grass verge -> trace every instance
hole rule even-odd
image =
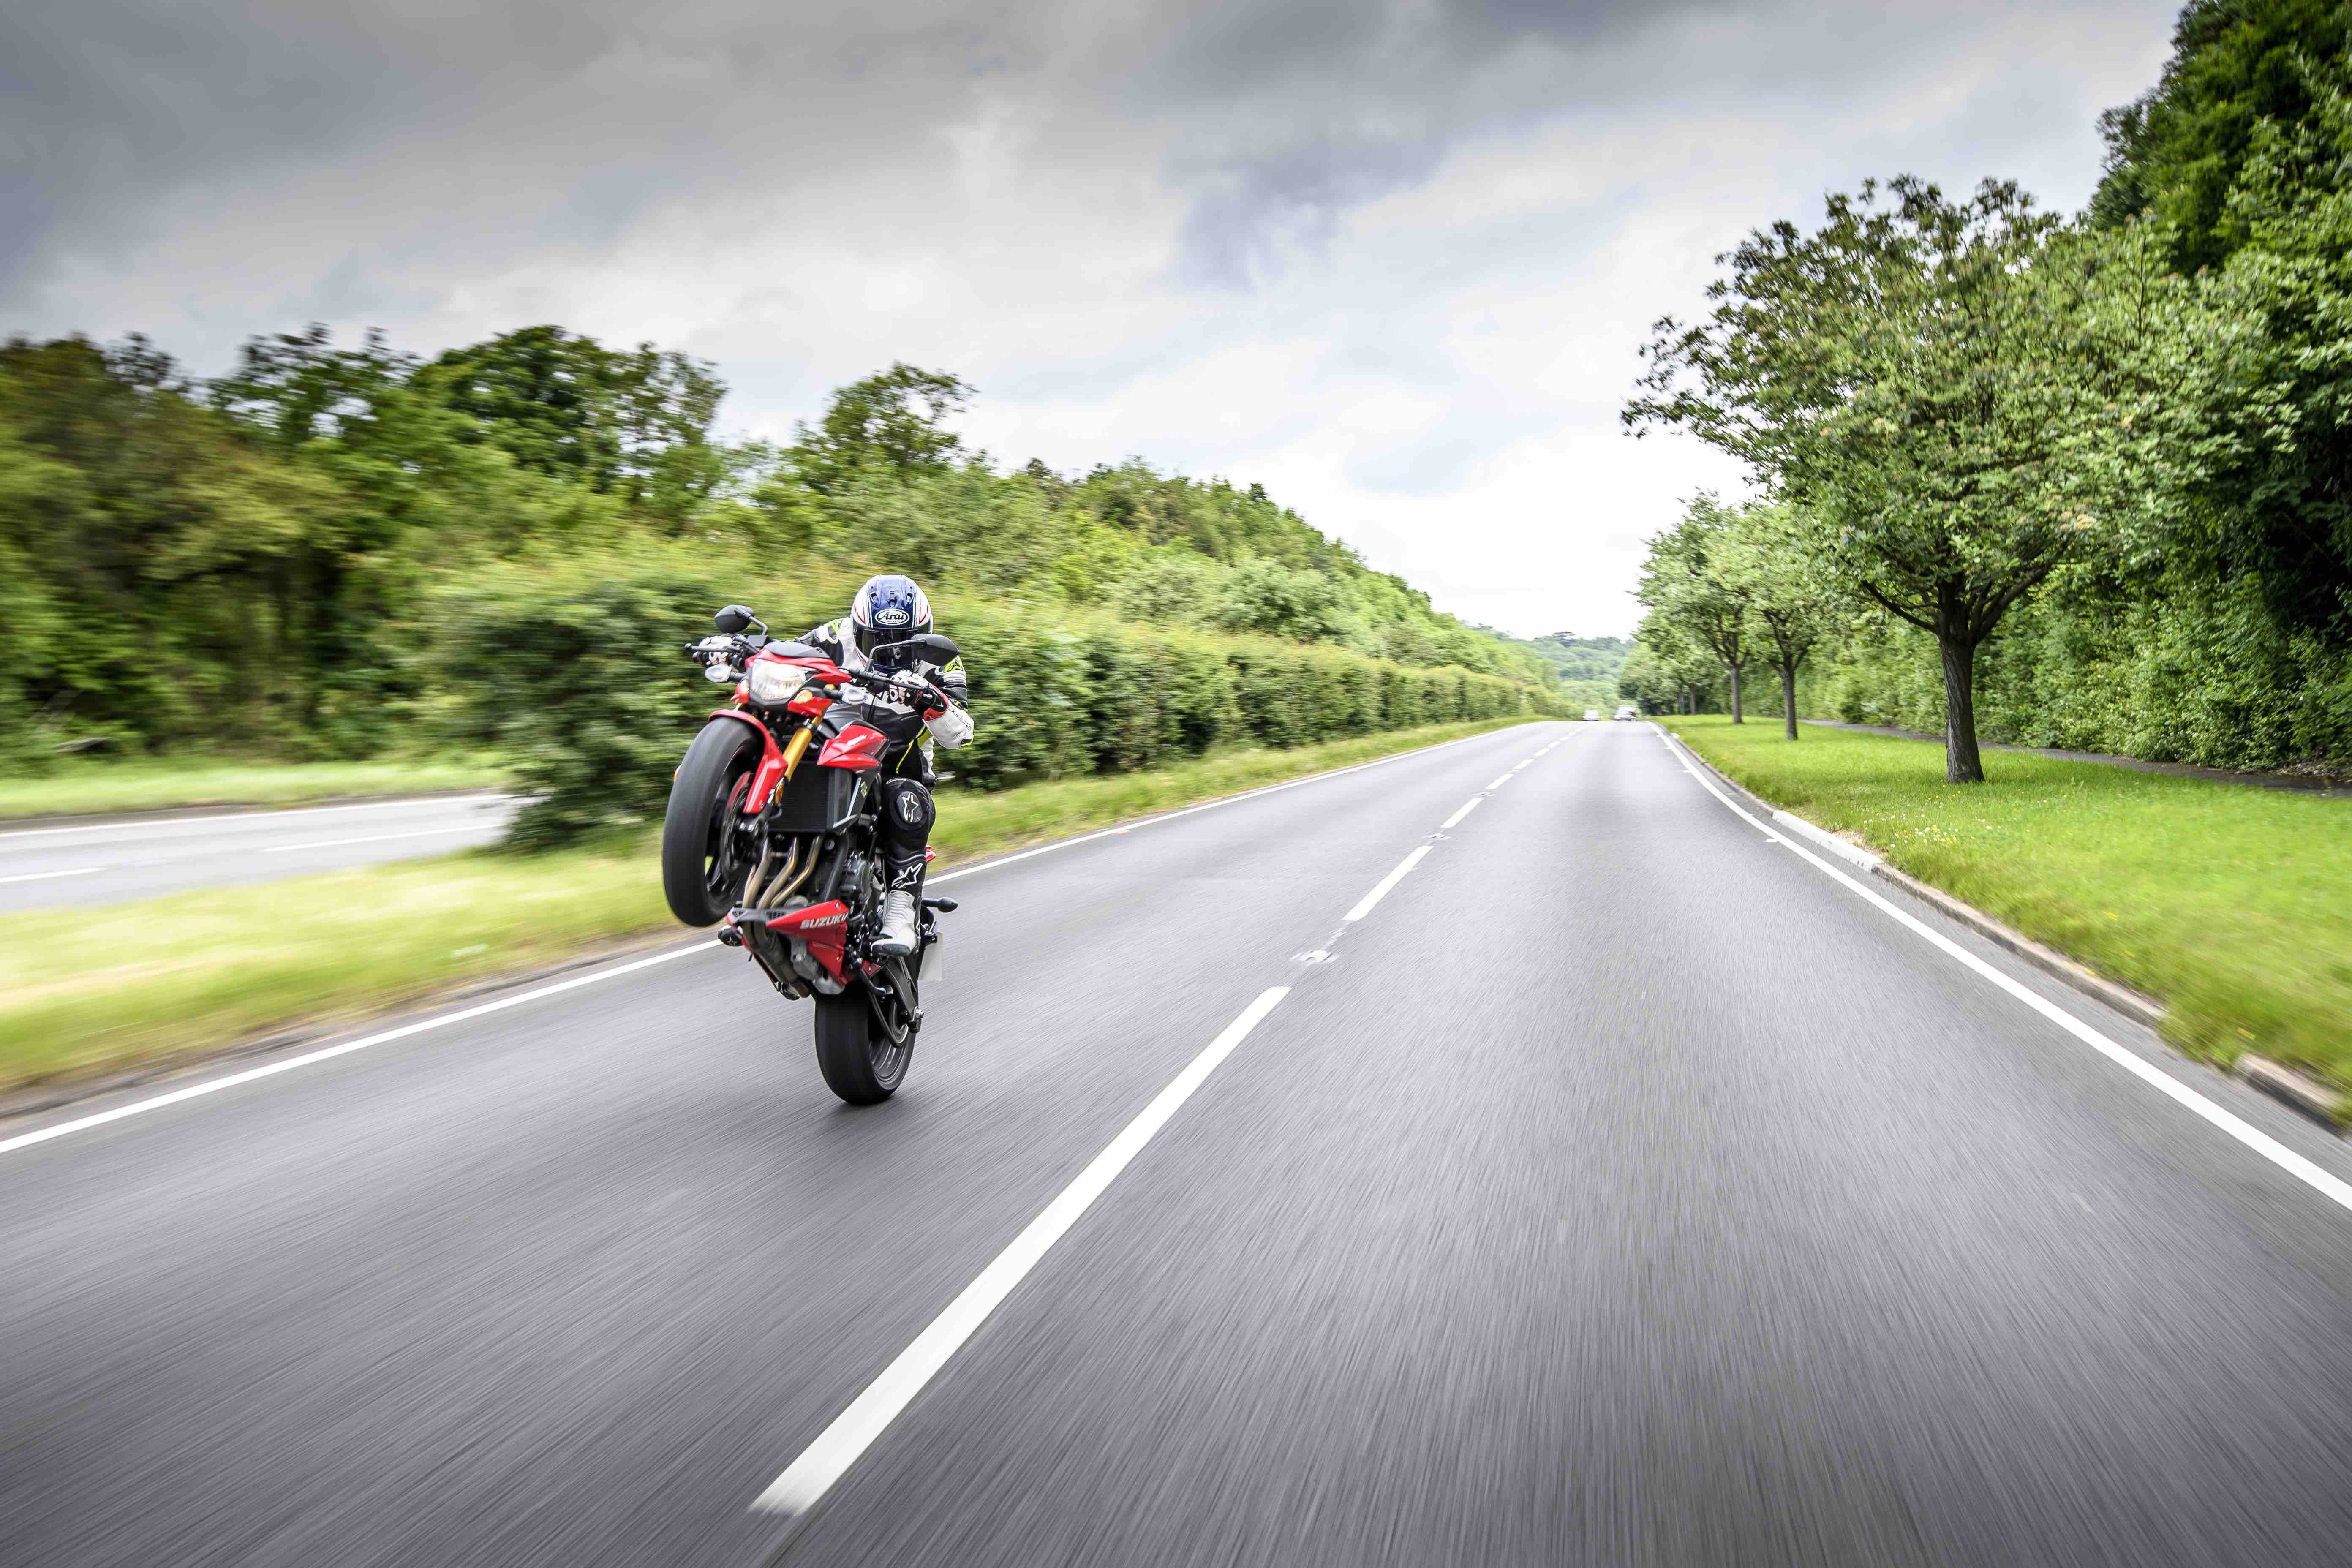
[[[1777,721],[1734,726],[1720,715],[1661,720],[1722,771],[1762,797],[1834,831],[1856,833],[1895,866],[2168,1005],[2167,1034],[2181,1047],[2222,1062],[2247,1049],[2306,1068],[2352,1091],[2352,803],[2014,752],[1987,753],[1985,784],[1947,784],[1940,743],[1808,728],[1796,743],[1783,739]]]
[[[490,763],[461,759],[429,762],[378,762],[278,764],[182,758],[105,760],[70,760],[43,776],[0,778],[0,820],[61,815],[91,815],[217,805],[279,805],[341,797],[384,796],[503,785],[505,771]]]
[[[214,889],[83,911],[36,911],[0,918],[0,1088],[110,1069],[295,1024],[344,1018],[557,961],[591,946],[667,931],[687,938],[664,906],[651,838],[532,857],[488,849],[241,889]],[[993,795],[952,795],[944,800],[934,838],[943,866],[1298,776],[1484,732],[1523,720],[1430,727],[1286,751],[1235,750],[1164,770],[1040,784]]]

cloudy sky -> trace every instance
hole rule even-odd
[[[1696,487],[1736,488],[1738,474],[1685,441],[1623,437],[1614,420],[1650,320],[1696,306],[1715,255],[1756,224],[1814,214],[1822,191],[1906,170],[1962,187],[1989,174],[2019,178],[2053,206],[2079,207],[2097,176],[2096,112],[2138,94],[2165,58],[2174,0],[1917,0],[1792,5],[1769,0],[860,0],[845,5],[719,0],[23,0],[0,6],[0,332],[149,332],[203,374],[225,370],[241,337],[319,321],[426,352],[539,321],[709,357],[734,389],[722,417],[734,430],[782,436],[835,384],[899,359],[958,372],[982,390],[966,432],[1001,459],[1079,469],[1131,453],[1183,472],[1255,481],[1455,612],[1521,633],[1626,631],[1639,546]]]

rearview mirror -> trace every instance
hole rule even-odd
[[[960,656],[960,648],[953,640],[942,635],[933,633],[921,635],[909,640],[925,658],[934,664],[943,666]]]
[[[730,605],[717,612],[712,618],[719,630],[729,635],[740,634],[755,624],[756,618],[750,607],[740,605]]]

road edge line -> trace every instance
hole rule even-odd
[[[444,1014],[237,1071],[12,1136],[0,1136],[0,1155],[171,1104],[567,990],[604,977],[694,952],[729,951],[715,941],[700,941],[603,971],[475,1007]],[[934,885],[1143,826],[1489,738],[1528,724],[1558,721],[1539,715],[1516,722],[1252,789],[953,868],[926,880]],[[45,1102],[11,1110],[0,1100],[0,1126],[62,1110],[71,1104],[118,1093],[173,1073],[198,1072],[225,1060],[288,1047],[328,1031],[309,1030],[298,1021],[263,1034],[155,1059],[154,1071],[88,1080]],[[604,961],[603,953],[568,958],[505,976],[490,976],[436,1000],[428,996],[377,1014],[383,1018],[448,1004],[467,995],[531,984],[542,976]]]
[[[698,952],[726,951],[714,941],[705,940],[530,990],[269,1062],[100,1111],[0,1139],[0,1155],[320,1062],[501,1011]]]
[[[1782,837],[1779,844],[1848,891],[1864,900],[1972,972],[2024,1004],[2130,1074],[2346,1210],[2352,1211],[2352,1184],[2284,1144],[1946,936],[1864,883],[1844,874],[1799,844]],[[1658,726],[1671,751],[1685,762],[1696,782],[1727,808],[1765,834],[1770,832],[1697,770],[1716,771],[1676,736]]]
[[[1678,737],[1661,730],[1678,749],[1748,806],[1750,816],[1765,816],[1777,824],[1803,835],[2007,951],[2056,980],[2151,1029],[2159,1029],[2168,1011],[2158,1000],[2099,973],[2061,952],[2028,936],[1984,911],[1892,866],[1877,854],[1850,843],[1820,826],[1769,804],[1723,773]]]

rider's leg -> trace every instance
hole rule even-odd
[[[882,784],[879,837],[887,881],[881,931],[873,945],[877,953],[910,954],[916,946],[918,913],[929,834],[935,819],[935,806],[927,785],[912,777],[891,777]]]

